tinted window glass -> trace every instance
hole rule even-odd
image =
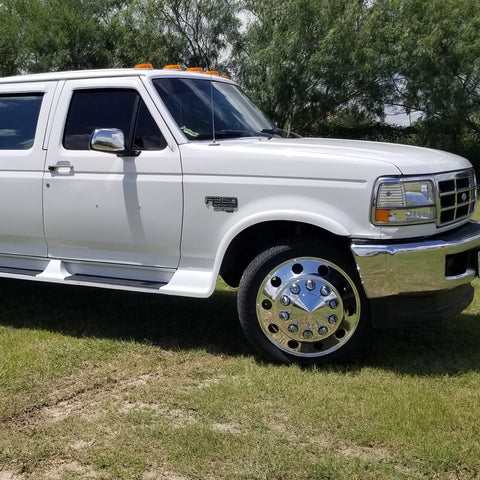
[[[0,95],[0,149],[23,150],[30,149],[33,145],[43,94],[17,94],[15,95]]]
[[[167,146],[166,142],[155,121],[149,112],[145,104],[142,99],[139,107],[138,116],[134,135],[133,148],[137,150],[159,150],[163,149]]]
[[[124,132],[127,147],[143,150],[157,150],[165,148],[166,143],[158,127],[137,91],[129,89],[97,89],[95,90],[77,90],[73,95],[66,123],[63,144],[66,149],[77,150],[88,150],[91,135],[96,128],[118,128]]]
[[[162,100],[177,124],[190,140],[213,139],[213,125],[215,129],[215,136],[219,138],[249,136],[255,136],[261,134],[265,131],[271,131],[274,127],[269,121],[248,99],[235,85],[227,83],[205,79],[171,78],[157,78],[153,82]]]

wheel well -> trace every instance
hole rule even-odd
[[[333,243],[340,248],[348,249],[348,238],[335,235],[328,231],[312,225],[299,222],[277,221],[271,221],[252,226],[243,231],[232,240],[224,256],[220,271],[220,275],[229,286],[236,287],[239,285],[240,279],[245,269],[252,260],[262,251],[269,246],[280,241],[285,240],[305,239],[309,238],[315,241]]]

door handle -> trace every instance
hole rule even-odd
[[[60,162],[56,164],[48,166],[48,170],[53,173],[64,175],[68,175],[73,174],[73,165],[68,164],[70,163],[64,163]]]

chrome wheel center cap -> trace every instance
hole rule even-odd
[[[269,340],[282,350],[298,356],[317,356],[326,354],[338,348],[351,337],[360,319],[360,300],[355,286],[346,273],[335,265],[327,261],[309,257],[304,257],[283,263],[272,270],[265,278],[258,291],[256,313],[261,328]]]

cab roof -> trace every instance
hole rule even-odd
[[[52,72],[20,75],[0,78],[0,84],[26,83],[35,82],[42,82],[79,79],[98,78],[133,77],[174,77],[197,78],[205,78],[210,77],[220,81],[230,82],[232,81],[214,74],[182,70],[162,69],[140,68],[120,68],[118,69],[104,69]]]

